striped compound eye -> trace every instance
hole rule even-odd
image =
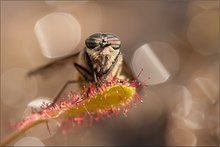
[[[92,49],[93,49],[98,46],[99,46],[101,41],[102,41],[102,34],[100,33],[96,33],[92,35],[87,38],[85,42],[87,48]]]
[[[87,48],[92,49],[93,49],[99,46],[99,45],[104,46],[104,44],[108,46],[109,45],[111,45],[112,48],[116,50],[120,48],[121,44],[120,40],[119,39],[115,34],[109,33],[96,33],[92,35],[87,38],[85,42]]]
[[[115,34],[107,33],[106,36],[107,34],[107,39],[108,43],[110,43],[112,48],[116,50],[120,48],[121,44],[121,42],[117,36]]]

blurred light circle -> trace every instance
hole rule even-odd
[[[28,107],[36,108],[40,108],[41,107],[43,103],[50,104],[51,102],[50,98],[44,97],[40,97],[32,101],[28,104]]]
[[[200,130],[204,128],[207,122],[204,121],[206,121],[205,118],[207,114],[206,115],[206,111],[208,111],[207,106],[198,102],[192,101],[191,108],[187,115],[184,114],[184,107],[178,104],[172,113],[172,119],[174,119],[177,123],[178,121],[178,126],[184,127],[187,128],[196,130]]]
[[[215,0],[208,0],[210,1],[206,0],[202,0],[204,1],[201,0],[199,1],[193,1],[193,3],[197,6],[202,8],[203,9],[207,10],[211,9],[215,9],[219,7],[219,1]]]
[[[1,99],[4,104],[13,107],[19,107],[23,105],[28,101],[35,97],[37,93],[37,82],[35,78],[27,78],[27,71],[26,69],[18,68],[13,68],[5,72],[1,75]]]
[[[191,129],[202,129],[203,127],[204,119],[205,115],[202,113],[198,111],[193,111],[185,118],[183,118],[183,120],[187,127]]]
[[[151,78],[145,82],[149,85],[153,85],[163,83],[165,82],[178,71],[179,65],[179,57],[175,49],[167,43],[165,42],[153,42],[151,43],[142,45],[141,47],[136,50],[133,56],[131,64],[133,72],[134,72],[135,76],[138,76],[138,75],[141,71],[142,68],[144,70],[143,71],[139,76],[138,79],[143,82],[144,81],[149,77]]]
[[[46,1],[47,5],[51,6],[52,7],[57,11],[67,12],[74,16],[80,22],[81,28],[83,28],[81,35],[82,41],[78,44],[80,45],[74,50],[79,51],[85,47],[84,41],[87,37],[95,32],[98,32],[103,31],[101,27],[102,27],[103,21],[103,10],[100,6],[99,2],[95,1],[86,1],[82,0],[84,1]]]
[[[193,18],[190,23],[188,27],[187,33],[188,39],[192,46],[194,50],[204,55],[209,55],[217,53],[219,53],[219,12],[217,11],[205,11],[201,13]]]
[[[215,81],[211,81],[213,80],[203,77],[198,77],[192,81],[194,82],[194,83],[196,87],[194,88],[197,88],[200,92],[204,94],[205,98],[206,98],[213,104],[218,100],[219,96],[219,84]]]
[[[40,110],[42,105],[45,104],[50,104],[51,103],[51,99],[47,97],[39,97],[33,100],[28,103],[26,108],[24,112],[24,115],[28,114],[27,115],[31,113],[33,109],[39,111]]]
[[[48,14],[36,22],[35,27],[35,33],[41,49],[43,55],[49,58],[55,58],[64,56],[69,54],[74,53],[76,47],[79,43],[81,38],[81,27],[78,21],[71,14],[58,12]]]
[[[191,131],[185,128],[180,128],[176,127],[178,128],[170,128],[170,130],[167,135],[167,145],[170,146],[195,146],[197,142],[197,139],[194,133]]]
[[[40,146],[44,147],[45,146],[43,142],[40,142],[42,141],[37,138],[31,137],[25,137],[17,141],[14,145],[15,147],[18,146]]]
[[[189,90],[184,86],[181,86],[179,85],[175,87],[175,92],[173,94],[173,98],[174,96],[177,101],[177,103],[173,112],[172,111],[172,115],[178,118],[179,117],[181,118],[185,116],[189,115],[190,112],[192,108],[192,96]]]
[[[192,129],[203,129],[205,121],[205,116],[208,110],[207,104],[205,104],[199,101],[199,98],[198,101],[193,100],[192,107],[192,108],[189,114],[186,117],[185,116],[183,120],[184,122],[187,126],[188,127]]]
[[[87,37],[95,32],[98,32],[103,31],[103,28],[101,28],[103,23],[103,10],[100,6],[100,3],[97,1],[81,0],[78,1],[46,1],[46,4],[52,7],[57,11],[67,12],[71,14],[78,19],[79,23],[80,21],[81,28],[83,28],[81,36],[82,40],[83,39],[79,45],[78,49],[75,50],[78,50],[83,49],[85,46],[84,41]],[[105,18],[107,18],[106,15]]]

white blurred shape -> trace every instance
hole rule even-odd
[[[133,56],[132,61],[132,69],[134,72],[136,76],[140,73],[141,69],[143,69],[143,73],[137,78],[141,81],[145,81],[149,76],[151,78],[147,82],[148,85],[153,85],[162,83],[168,80],[171,75],[171,74],[175,74],[175,72],[177,72],[179,64],[179,58],[177,53],[174,48],[169,45],[168,43],[162,42],[151,42],[153,43],[145,44],[136,50]]]
[[[189,114],[190,115],[185,116],[183,120],[184,122],[187,126],[188,127],[192,129],[201,129],[205,126],[204,125],[205,116],[207,112],[207,105],[206,105],[202,103],[199,102],[201,101],[193,101],[192,105],[192,109]]]
[[[194,4],[202,8],[207,10],[211,9],[215,9],[219,7],[219,1],[217,0],[208,0],[210,1],[207,0],[203,1],[205,0],[201,0],[199,1],[193,1]]]
[[[60,57],[73,53],[79,50],[75,50],[76,46],[79,44],[81,37],[81,27],[78,21],[71,15],[67,13],[55,12],[47,15],[42,18],[38,21],[37,22],[35,26],[35,32],[36,36],[41,48],[43,55],[49,58],[53,58]]]
[[[192,101],[190,105],[190,110],[186,116],[184,113],[184,107],[180,105],[177,105],[177,106],[173,113],[172,111],[172,116],[173,118],[181,121],[180,126],[192,129],[194,129],[198,130],[203,128],[205,124],[205,117],[207,109],[206,105],[202,104],[198,102]]]
[[[204,55],[209,55],[217,53],[219,53],[219,12],[217,11],[205,11],[194,17],[189,24],[187,33],[188,39],[192,46],[194,50]]]
[[[41,142],[38,138],[30,137],[25,137],[17,141],[14,145],[15,147],[18,146],[40,146],[44,147],[45,146],[44,143]]]
[[[1,99],[3,103],[9,106],[14,107],[19,107],[23,105],[25,105],[25,103],[36,96],[37,92],[37,82],[35,78],[27,78],[27,71],[26,69],[18,68],[13,68],[5,72],[1,75]]]
[[[148,76],[152,79],[147,83],[150,84],[156,84],[165,82],[169,77],[170,75],[169,73],[164,66],[159,60],[158,58],[150,47],[150,46],[146,44],[137,50],[134,55],[132,62],[132,66],[135,73],[137,76],[143,67],[144,72],[145,74],[147,71]],[[138,78],[140,79],[138,80],[144,81],[146,77],[144,77],[144,74],[141,74]]]
[[[191,131],[187,129],[183,128],[171,128],[167,135],[167,145],[170,146],[195,146],[197,142],[197,139],[194,133]]]
[[[215,83],[210,80],[206,78],[200,77],[196,78],[194,81],[195,83],[198,87],[205,95],[211,102],[213,104],[217,101],[219,93],[219,89],[218,85],[217,87]]]
[[[192,129],[202,129],[204,126],[205,117],[208,106],[206,103],[202,103],[201,100],[202,99],[197,99],[192,97],[192,95],[189,90],[185,87],[184,86],[180,86],[179,90],[176,90],[175,88],[176,93],[173,94],[174,97],[178,97],[179,102],[177,102],[177,104],[175,108],[172,113],[172,117],[181,121],[180,126]]]
[[[81,28],[83,28],[82,34],[81,38],[87,38],[87,37],[95,32],[98,32],[103,31],[102,25],[103,23],[103,14],[104,9],[103,9],[98,1],[84,0],[80,0],[74,1],[76,0],[72,1],[45,1],[48,6],[53,7],[53,8],[55,11],[64,12],[68,12],[76,17],[79,22],[80,22]],[[83,48],[84,48],[84,43],[80,43],[79,46],[79,50]],[[113,11],[116,12],[116,9]],[[113,12],[112,10],[111,14]],[[113,25],[111,24],[110,24],[111,26]],[[106,29],[106,24],[105,27]]]
[[[45,104],[50,103],[50,101],[47,97],[47,99],[43,98],[45,99],[41,98],[38,98],[38,99],[31,101],[28,105],[28,107],[36,108],[40,108],[44,102],[45,103],[47,103]]]
[[[202,129],[202,124],[204,120],[205,115],[202,113],[198,111],[192,111],[187,118],[184,118],[183,120],[187,127],[191,128],[192,129]]]
[[[51,103],[51,99],[47,97],[39,97],[41,98],[36,98],[36,99],[31,101],[31,102],[28,103],[24,113],[24,115],[28,114],[27,115],[31,113],[32,111],[32,109],[39,111],[40,110],[42,105],[45,103],[46,104],[50,104]]]
[[[182,117],[187,116],[190,112],[192,108],[192,96],[188,89],[184,86],[178,86],[178,90],[172,95],[175,97],[179,100],[178,105],[177,103],[175,111],[172,114],[173,116],[178,117]]]
[[[48,127],[46,123],[43,123],[36,126],[27,131],[26,134],[28,136],[36,137],[42,140],[45,139],[52,137],[56,132],[58,128],[59,124],[59,122],[57,120],[53,119],[48,121]],[[32,114],[31,113],[33,108],[34,109],[39,111],[44,102],[45,104],[50,103],[51,103],[51,100],[49,98],[45,97],[41,98],[37,98],[37,99],[32,101],[28,104],[26,109],[24,113],[24,115]]]

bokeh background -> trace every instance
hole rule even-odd
[[[31,70],[50,62],[83,50],[85,38],[96,32],[111,32],[116,34],[120,37],[122,44],[121,50],[127,63],[132,70],[134,77],[143,67],[143,72],[139,78],[140,82],[150,77],[146,82],[148,86],[138,90],[144,103],[139,103],[128,112],[128,116],[121,116],[103,120],[90,127],[84,127],[72,126],[64,136],[59,126],[59,122],[55,120],[49,123],[52,136],[48,132],[45,125],[40,125],[26,133],[10,144],[12,146],[26,145],[43,146],[62,146],[85,145],[89,146],[100,145],[104,146],[123,145],[166,146],[196,146],[200,145],[209,146],[219,146],[219,43],[219,2],[215,0],[196,0],[192,1],[182,0],[171,0],[167,1],[159,0],[143,0],[95,1],[41,1],[1,1],[1,139],[14,130],[10,125],[15,123],[30,111],[30,107],[37,107],[43,101],[48,101],[55,96],[66,81],[72,79],[75,72],[74,67],[68,62],[57,67],[50,68],[45,72],[28,78],[26,74]],[[79,90],[75,84],[67,87],[66,92]]]

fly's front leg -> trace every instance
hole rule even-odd
[[[90,78],[92,74],[91,73],[90,71],[89,71],[85,68],[77,63],[74,63],[74,65],[78,72],[83,76],[85,80],[77,80],[79,81],[75,80],[70,80],[66,82],[59,92],[54,99],[53,103],[52,104],[52,105],[55,104],[60,97],[63,92],[69,84],[72,84],[86,82],[90,82],[91,80],[91,78]]]
[[[92,81],[91,77],[92,75],[92,73],[88,70],[82,66],[77,63],[74,63],[74,65],[78,72],[82,75],[84,79],[88,82]]]
[[[97,76],[95,72],[93,72],[93,79],[95,80],[93,80],[96,84],[98,81],[97,80]]]
[[[97,77],[95,72],[93,71],[92,73],[84,67],[78,64],[79,63],[74,63],[75,68],[76,68],[81,75],[88,83],[93,82],[93,84],[95,80],[96,81],[95,84],[97,83]],[[90,91],[90,88],[88,86],[87,95],[87,97]]]
[[[60,90],[54,99],[52,103],[53,106],[61,96],[61,95],[66,88],[69,84],[75,84],[85,82],[87,81],[83,81],[77,80],[79,81],[75,80],[69,80],[69,82],[68,80]]]

